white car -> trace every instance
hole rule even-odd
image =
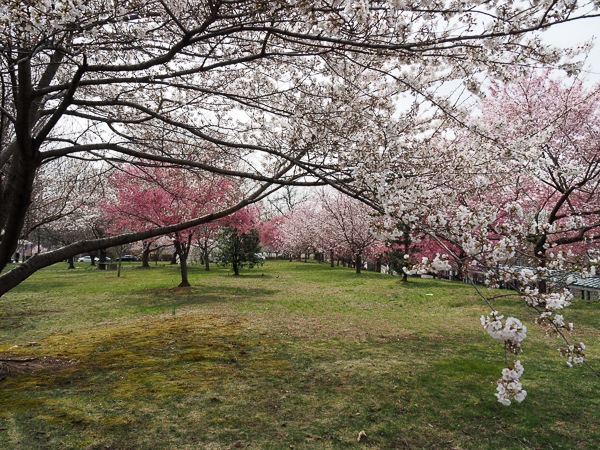
[[[90,262],[91,264],[91,257],[89,256],[82,256],[84,257],[79,257],[77,261],[80,262]],[[95,262],[98,262],[100,258],[96,257],[94,259]],[[106,257],[105,261],[110,261],[112,260],[108,257]]]

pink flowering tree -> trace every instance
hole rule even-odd
[[[142,168],[134,166],[128,166],[123,170],[114,174],[110,180],[115,194],[101,204],[106,216],[112,220],[111,232],[120,232],[124,230],[139,231],[176,224],[220,210],[234,202],[236,191],[233,184],[225,179],[212,177],[206,178],[166,167],[152,167]],[[182,280],[179,286],[190,286],[188,279],[187,260],[191,246],[200,238],[222,223],[205,224],[169,234],[180,262]],[[223,220],[244,221],[235,215]]]
[[[337,248],[348,255],[354,262],[356,273],[360,273],[363,265],[363,259],[375,255],[380,244],[372,229],[375,219],[373,209],[361,202],[337,191],[321,190],[318,194],[317,198],[321,206],[323,224],[322,228],[323,242],[329,248]]]
[[[278,235],[278,247],[282,252],[297,255],[302,253],[307,254],[312,250],[318,253],[330,252],[332,266],[335,255],[348,261],[354,262],[357,273],[361,272],[363,258],[374,256],[380,253],[379,246],[380,242],[373,233],[371,228],[374,222],[373,210],[361,202],[336,191],[322,190],[285,216]]]
[[[311,249],[315,249],[320,243],[319,235],[320,225],[318,210],[312,201],[305,201],[286,214],[283,218],[276,237],[275,244],[278,251],[287,255],[291,258],[295,256],[300,258],[302,254],[308,255]]]
[[[262,248],[268,251],[273,251],[278,252],[278,242],[280,238],[281,231],[281,227],[284,221],[284,216],[279,215],[266,219],[260,220],[257,225],[257,229],[259,233],[259,237]]]

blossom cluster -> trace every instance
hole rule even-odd
[[[547,311],[553,311],[562,309],[569,306],[573,297],[573,295],[566,288],[561,292],[541,293],[535,288],[526,287],[523,291],[522,295],[528,306],[539,308],[543,308]]]
[[[569,367],[573,367],[573,365],[582,365],[585,359],[585,355],[584,351],[586,347],[582,341],[579,345],[569,345],[565,348],[559,348],[558,350],[561,356],[567,358],[566,363]]]
[[[483,327],[490,335],[494,339],[505,342],[506,350],[514,354],[519,354],[522,350],[521,343],[526,337],[527,327],[521,323],[519,319],[512,317],[508,317],[504,323],[503,321],[504,317],[494,310],[487,316],[482,315],[480,320]]]
[[[432,260],[427,257],[422,257],[421,263],[415,265],[410,269],[404,267],[404,271],[409,275],[416,274],[437,273],[443,271],[447,271],[452,269],[447,255],[441,255],[438,253]],[[405,255],[406,260],[409,255]]]
[[[553,313],[549,311],[541,313],[539,317],[535,319],[535,323],[541,326],[545,326],[545,331],[547,336],[550,337],[558,333],[561,328],[571,332],[574,328],[573,323],[565,323],[563,315],[556,314],[553,318]]]
[[[524,371],[524,369],[520,361],[515,361],[512,365],[502,370],[502,377],[497,382],[497,392],[495,395],[498,399],[499,402],[506,406],[511,404],[511,398],[520,403],[525,399],[527,392],[522,389],[522,385],[520,381],[520,378]]]

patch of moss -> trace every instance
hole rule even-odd
[[[248,322],[244,318],[222,315],[188,314],[168,317],[148,317],[141,321],[103,326],[52,335],[33,346],[3,346],[6,353],[7,347],[12,347],[4,358],[39,358],[43,355],[53,360],[60,359],[71,363],[50,369],[42,366],[33,373],[12,374],[5,379],[0,397],[0,418],[16,419],[25,415],[34,416],[38,427],[61,431],[64,436],[76,432],[82,436],[78,439],[69,438],[70,442],[87,445],[94,441],[92,434],[104,430],[116,430],[139,422],[147,424],[147,419],[135,418],[142,410],[151,417],[166,404],[191,395],[208,395],[211,388],[238,378],[246,378],[248,370],[267,374],[285,370],[289,366],[262,348],[268,341],[246,339]]]

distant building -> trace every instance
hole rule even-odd
[[[593,278],[581,278],[570,284],[567,287],[574,297],[590,301],[594,300],[596,301],[600,300],[600,278],[595,277]]]

